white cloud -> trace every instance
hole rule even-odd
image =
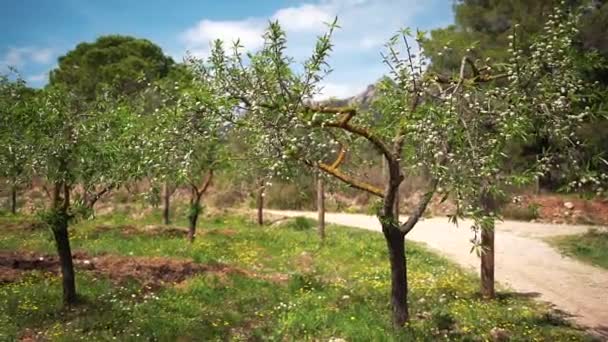
[[[187,49],[191,51],[193,55],[201,57],[208,53],[211,42],[217,39],[221,40],[226,44],[230,44],[238,39],[245,49],[255,49],[260,47],[263,43],[262,35],[264,27],[263,23],[256,19],[246,19],[241,21],[220,21],[202,20],[193,27],[185,31],[181,36],[182,40],[186,43]]]
[[[309,0],[304,4],[278,9],[267,17],[253,17],[232,21],[216,21],[204,19],[182,33],[181,38],[188,50],[195,56],[202,57],[208,55],[210,40],[219,39],[229,43],[240,37],[243,46],[248,50],[254,50],[261,47],[263,43],[262,35],[269,20],[278,20],[288,37],[288,49],[287,54],[295,58],[298,62],[310,56],[314,47],[315,39],[328,28],[325,23],[332,21],[337,15],[339,27],[332,40],[334,48],[329,62],[335,71],[325,81],[323,94],[314,97],[319,99],[330,97],[346,98],[364,90],[366,85],[375,81],[386,71],[379,55],[384,43],[401,28],[411,26],[415,29],[417,16],[424,7],[429,8],[444,0],[435,0],[428,3],[414,0]]]
[[[5,66],[21,67],[28,63],[43,64],[47,64],[51,63],[54,56],[54,51],[50,48],[41,48],[28,46],[26,47],[10,47],[8,50],[0,60],[0,65]]]
[[[50,48],[43,48],[41,49],[32,49],[30,52],[30,56],[33,61],[42,64],[47,64],[51,62],[54,56],[54,51]]]
[[[287,32],[322,32],[326,27],[325,23],[330,22],[332,19],[331,7],[327,6],[305,4],[298,7],[291,7],[278,10],[273,16],[273,19],[278,21]]]
[[[40,83],[44,82],[48,80],[48,72],[44,72],[44,73],[37,74],[28,76],[26,79],[28,82],[35,83]]]

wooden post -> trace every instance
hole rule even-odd
[[[317,177],[317,201],[318,223],[318,229],[319,235],[322,241],[325,239],[325,203],[324,180],[319,174]]]
[[[170,188],[169,184],[166,181],[164,184],[163,204],[164,202],[163,211],[163,221],[165,225],[169,225],[170,223],[170,199],[171,195]]]
[[[262,226],[264,223],[263,214],[264,202],[264,198],[265,186],[264,181],[263,179],[259,181],[259,187],[257,193],[257,219],[258,225]]]

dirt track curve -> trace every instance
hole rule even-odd
[[[603,269],[586,264],[562,255],[542,239],[552,236],[582,233],[588,230],[588,226],[561,225],[506,221],[499,224],[496,229],[496,280],[520,293],[526,293],[553,304],[555,308],[571,315],[575,322],[585,326],[608,339],[608,271]],[[423,243],[466,268],[478,269],[479,259],[474,253],[470,253],[472,232],[469,228],[470,222],[460,222],[459,227],[455,227],[444,218],[434,218],[421,221],[408,235],[406,239]],[[326,222],[381,232],[381,227],[376,217],[358,214],[326,213]],[[303,216],[317,218],[316,212],[280,211],[269,210],[266,212],[279,216]]]

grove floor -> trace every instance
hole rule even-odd
[[[390,322],[388,294],[390,281],[385,242],[379,234],[330,225],[325,243],[321,244],[312,223],[290,223],[274,226],[259,227],[240,216],[207,217],[201,221],[196,241],[191,245],[186,242],[182,218],[172,227],[159,226],[160,213],[134,219],[132,213],[124,212],[76,223],[69,229],[77,262],[77,286],[81,299],[80,304],[71,308],[61,307],[61,289],[53,243],[48,229],[26,217],[0,217],[0,272],[13,272],[0,282],[0,340],[49,340],[53,341],[96,340],[144,341],[305,340],[326,341],[336,337],[351,341],[483,341],[498,333],[508,336],[515,341],[586,341],[592,338],[543,304],[529,299],[527,294],[501,291],[496,301],[485,301],[479,297],[476,277],[420,245],[413,243],[408,246],[411,322],[403,329],[393,331]],[[176,217],[186,217],[181,211]]]
[[[558,309],[568,313],[573,320],[608,338],[608,270],[593,266],[561,254],[544,240],[550,237],[585,233],[589,226],[547,224],[511,221],[504,221],[496,226],[496,280],[519,293],[524,293],[552,304]],[[434,218],[422,220],[406,238],[412,241],[423,242],[434,250],[463,266],[474,271],[479,268],[479,258],[471,250],[470,239],[474,236],[470,228],[471,222],[461,221],[457,227],[448,222],[447,218]],[[375,231],[381,231],[377,217],[357,214],[328,213],[326,217],[327,222]],[[304,216],[314,218],[318,214],[311,212],[285,211],[267,211],[272,214],[282,216]]]

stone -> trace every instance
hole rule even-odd
[[[574,208],[574,204],[571,202],[565,202],[564,205],[565,208],[569,210],[575,209]]]
[[[510,337],[509,333],[506,329],[495,327],[491,329],[490,334],[492,341],[497,342],[504,342],[509,341]]]

